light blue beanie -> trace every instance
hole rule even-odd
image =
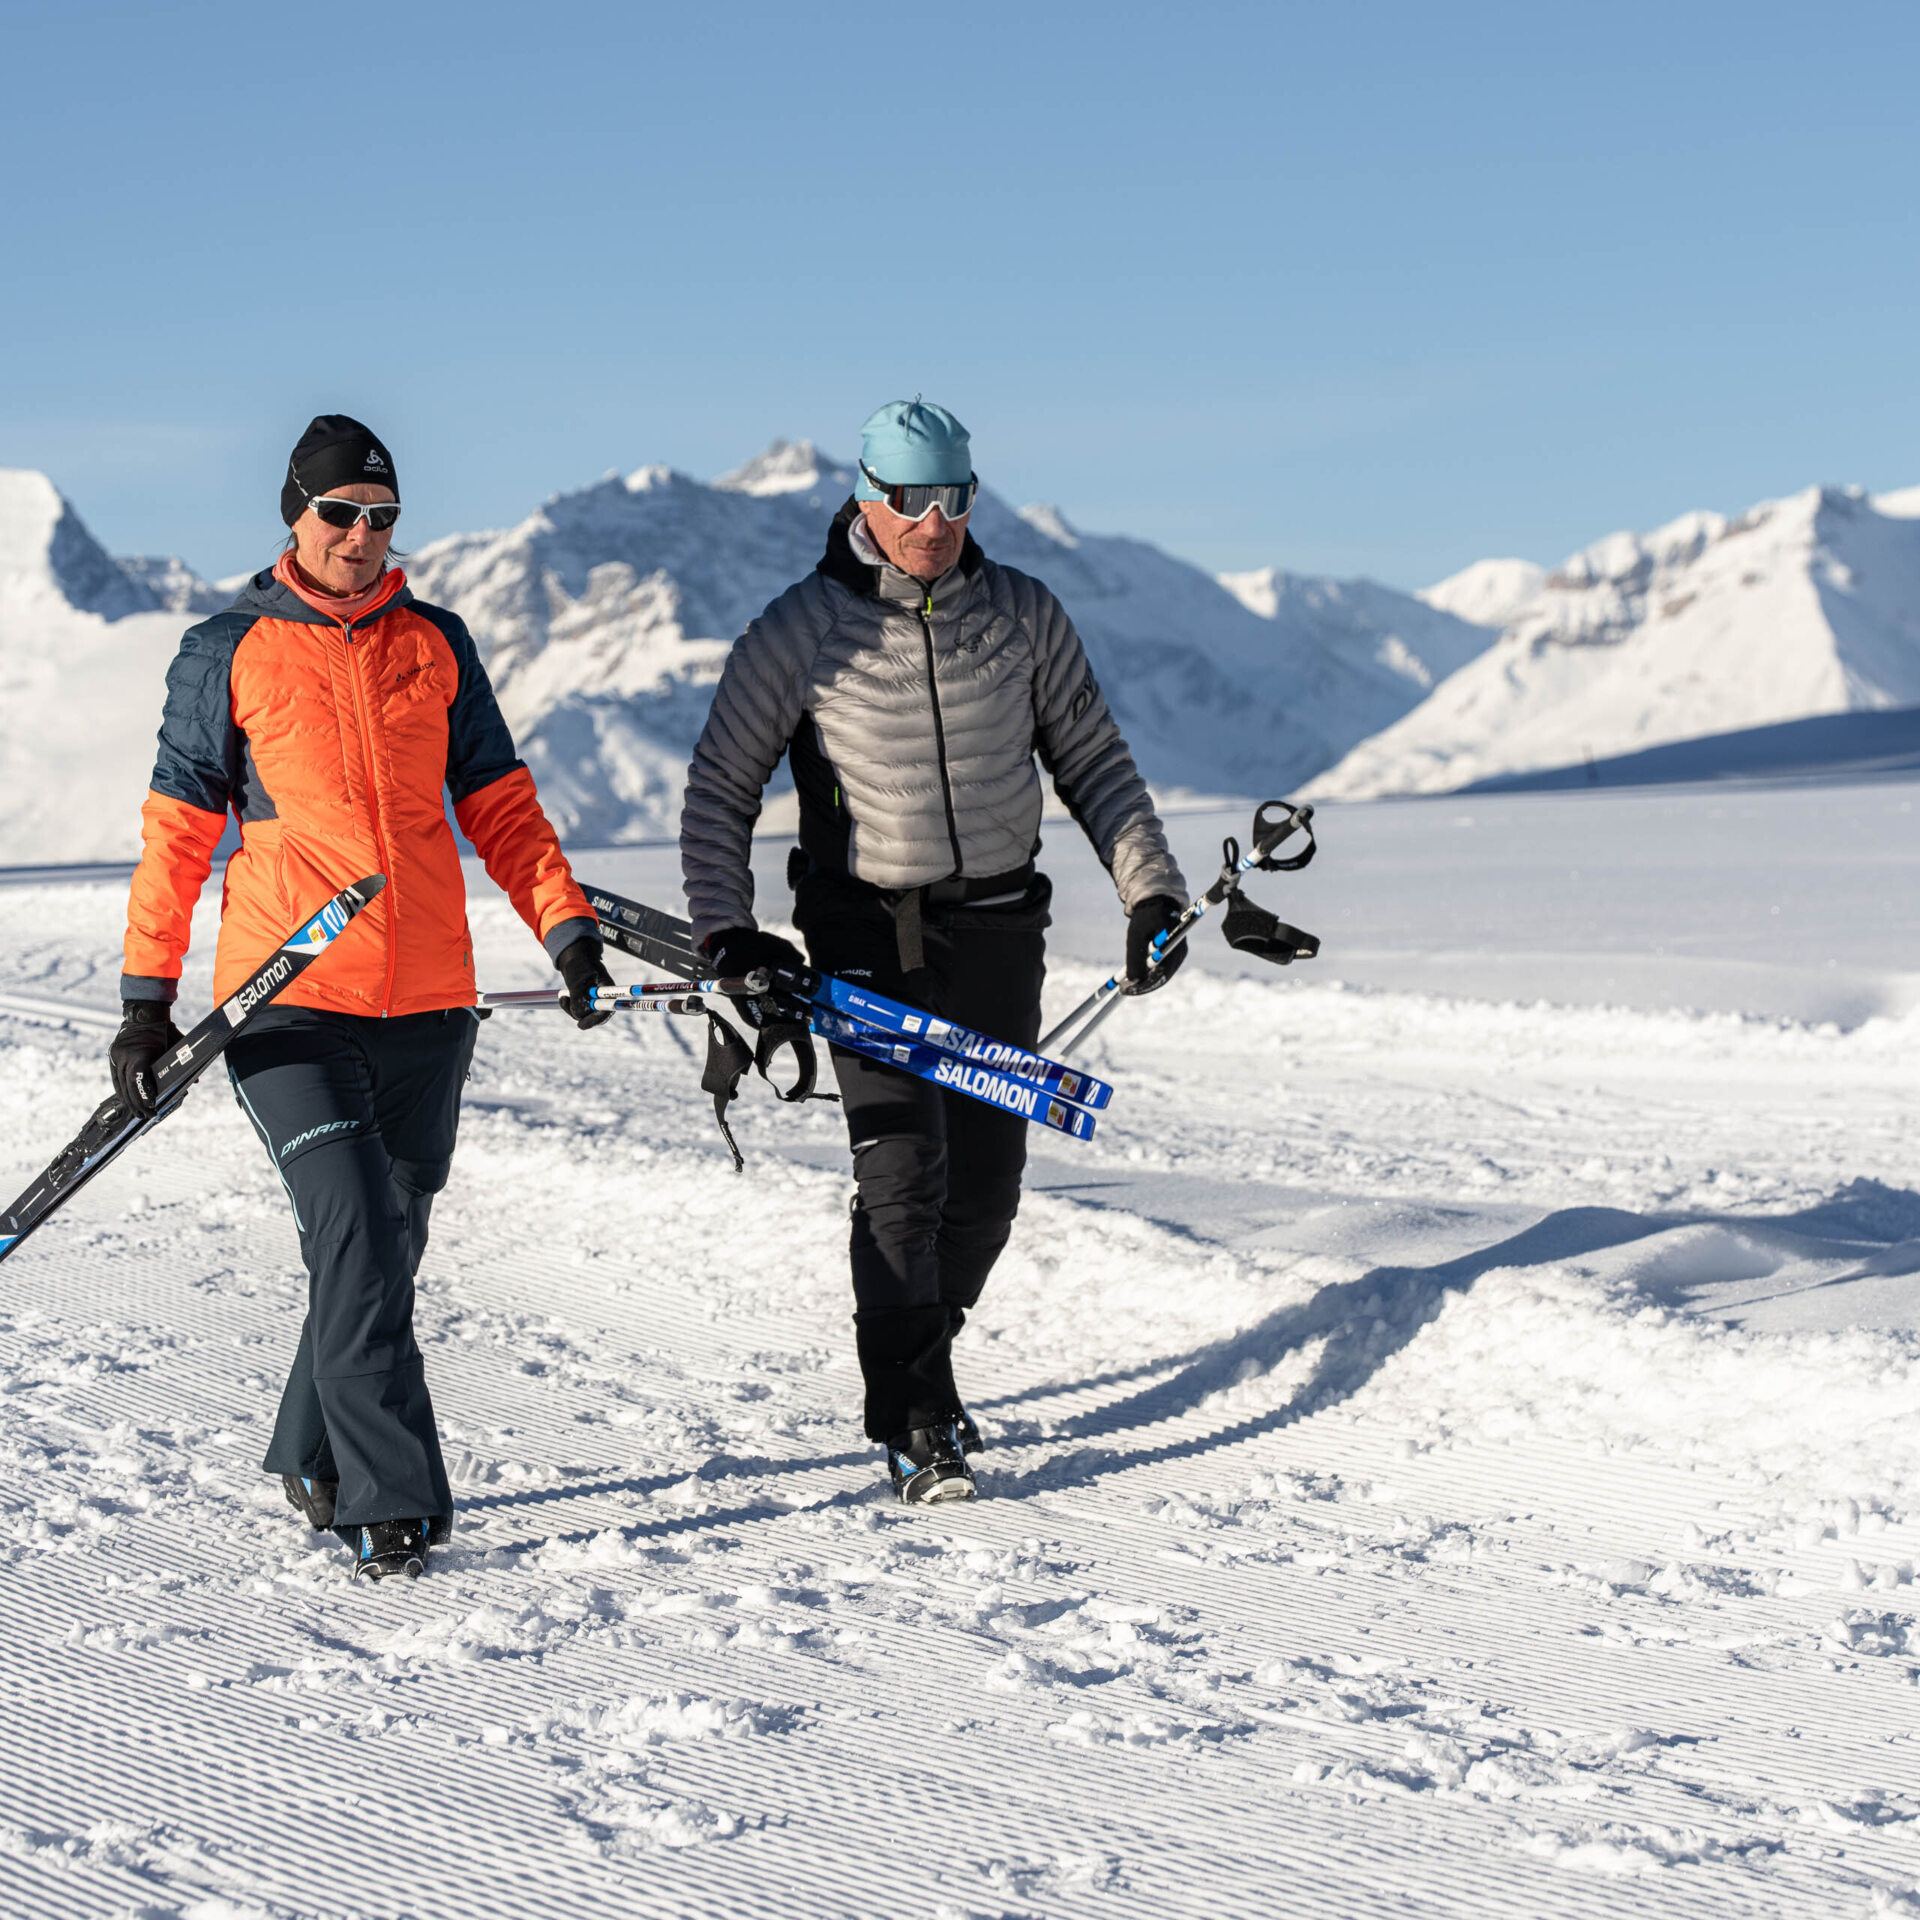
[[[966,483],[973,473],[969,433],[951,413],[916,396],[915,400],[890,402],[877,410],[863,423],[861,460],[866,467],[890,485]],[[884,496],[860,473],[854,492],[859,500],[879,500]]]

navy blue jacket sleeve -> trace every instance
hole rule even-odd
[[[231,804],[240,773],[241,739],[232,721],[230,679],[235,648],[256,619],[252,613],[223,612],[187,630],[167,675],[167,692],[151,789],[207,812],[224,814]]]

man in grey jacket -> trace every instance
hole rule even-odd
[[[1042,802],[1036,754],[1110,873],[1127,914],[1130,991],[1156,988],[1184,959],[1183,947],[1149,971],[1148,946],[1186,904],[1186,890],[1147,792],[1065,612],[1042,582],[989,560],[966,529],[977,486],[966,429],[944,409],[918,401],[889,403],[865,422],[857,493],[836,513],[817,569],[776,599],[733,646],[690,768],[680,845],[695,935],[723,974],[802,962],[791,944],[755,927],[749,852],[765,783],[787,753],[800,799],[800,844],[788,868],[812,964],[1026,1048],[1038,1037],[1050,881],[1035,870]],[[837,1048],[832,1053],[849,1127],[856,1182],[850,1250],[867,1435],[886,1446],[894,1485],[909,1503],[972,1495],[966,1457],[980,1442],[953,1383],[951,1345],[1012,1231],[1026,1149],[1026,1121]]]

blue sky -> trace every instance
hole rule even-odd
[[[115,551],[178,551],[209,574],[257,563],[276,547],[280,462],[312,411],[357,412],[390,440],[403,476],[409,539],[515,521],[548,493],[654,460],[709,478],[782,434],[848,454],[872,405],[921,390],[969,422],[983,478],[1012,500],[1051,499],[1087,529],[1144,535],[1211,567],[1275,564],[1419,585],[1487,553],[1553,560],[1607,531],[1828,482],[1918,483],[1920,9],[1907,5],[1236,5],[659,5],[304,7],[0,2],[0,464],[46,468]]]

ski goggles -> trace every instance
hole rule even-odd
[[[948,521],[956,521],[970,512],[978,490],[977,473],[964,483],[917,484],[892,485],[882,480],[862,461],[859,470],[869,484],[879,492],[885,505],[897,516],[915,522],[923,520],[937,507]]]
[[[395,525],[402,511],[399,502],[367,504],[330,496],[310,496],[306,504],[323,523],[336,529],[351,529],[364,517],[372,531],[387,531]]]

